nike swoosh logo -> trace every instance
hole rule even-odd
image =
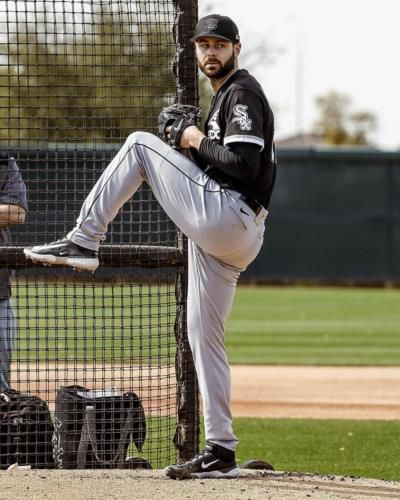
[[[182,127],[183,123],[183,120],[180,120],[178,125],[177,126],[173,126],[174,130],[174,131],[179,132]]]
[[[216,460],[215,460],[206,464],[205,465],[204,461],[202,462],[201,467],[203,469],[207,469],[212,465],[218,462],[220,460],[218,459]]]
[[[249,216],[249,215],[245,210],[244,211],[242,207],[240,207],[240,212],[244,213],[244,214]]]

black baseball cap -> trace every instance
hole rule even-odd
[[[240,42],[240,39],[237,25],[228,17],[216,14],[212,14],[204,17],[199,20],[196,26],[194,35],[192,39],[194,41],[201,37],[211,37],[218,38],[236,43]]]

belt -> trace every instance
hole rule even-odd
[[[263,207],[259,202],[252,198],[250,198],[244,195],[240,195],[240,200],[247,204],[256,215],[257,216],[261,211]]]

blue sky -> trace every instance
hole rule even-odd
[[[301,130],[309,130],[316,116],[315,97],[332,90],[347,94],[353,101],[354,110],[372,111],[378,117],[378,128],[373,137],[376,144],[383,149],[400,149],[400,128],[399,124],[400,104],[400,70],[399,66],[400,34],[400,0],[216,0],[211,3],[207,0],[199,0],[199,16],[211,11],[228,15],[236,21],[241,33],[243,47],[241,63],[243,67],[260,40],[265,40],[273,60],[268,63],[252,64],[251,71],[259,79],[274,109],[277,126],[277,137],[281,138]]]

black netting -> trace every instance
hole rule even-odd
[[[1,154],[0,207],[6,207],[0,214],[0,285],[1,391],[8,386],[24,393],[31,420],[24,423],[21,409],[4,396],[0,404],[1,418],[12,408],[19,416],[21,426],[10,430],[11,421],[1,428],[0,468],[15,462],[29,462],[27,449],[36,456],[33,466],[68,466],[62,460],[62,445],[73,435],[79,442],[74,449],[84,467],[111,467],[162,466],[175,460],[174,436],[177,422],[176,336],[182,342],[185,297],[182,292],[186,269],[181,236],[145,184],[123,208],[109,228],[101,257],[103,266],[93,275],[62,268],[47,269],[25,262],[22,251],[23,246],[51,242],[72,229],[84,198],[129,134],[137,130],[155,133],[160,108],[175,101],[182,94],[177,67],[184,68],[196,89],[195,67],[192,56],[185,61],[177,56],[177,26],[184,21],[186,39],[189,40],[197,4],[190,1],[192,10],[185,14],[177,1],[115,0],[111,1],[51,0],[45,1],[0,1],[0,150]],[[14,159],[27,189],[28,212],[24,223],[22,215],[11,213],[21,202],[18,184],[5,183],[15,169]],[[52,426],[55,463],[38,446],[46,447],[49,436],[48,425]],[[62,402],[63,395],[73,393],[80,411]],[[9,266],[17,269],[10,279],[13,296],[9,299],[7,289]],[[135,432],[144,432],[143,442],[139,447],[134,438]],[[47,407],[39,407],[34,397],[40,397]],[[42,421],[48,409],[51,421]],[[143,412],[139,418],[136,397]],[[9,232],[7,219],[14,218]],[[123,461],[115,458],[122,449]]]

